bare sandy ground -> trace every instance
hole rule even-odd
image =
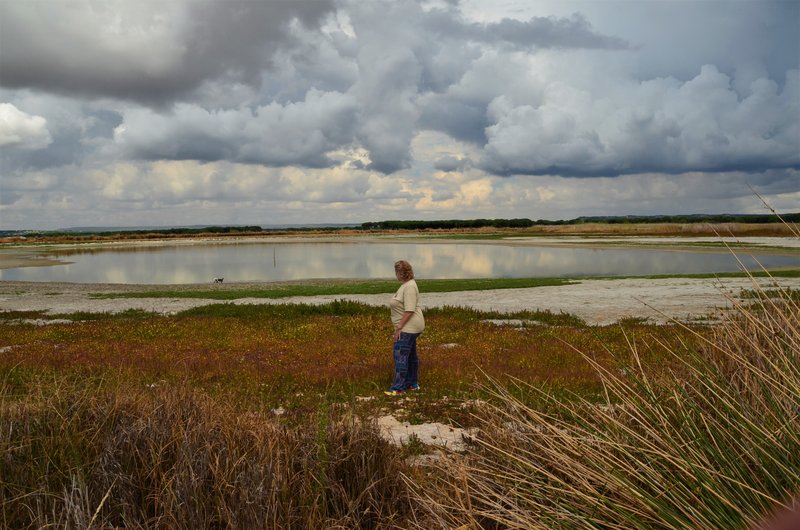
[[[645,318],[653,322],[662,323],[673,319],[683,321],[718,318],[739,295],[742,289],[752,289],[755,281],[763,288],[771,288],[776,285],[785,288],[800,289],[800,278],[749,279],[745,278],[707,279],[670,278],[666,279],[642,279],[576,280],[571,285],[531,288],[437,293],[421,293],[423,308],[457,306],[508,313],[524,310],[545,310],[575,314],[590,324],[605,325],[630,317]],[[81,311],[114,313],[130,309],[138,309],[164,314],[174,314],[187,309],[220,302],[210,299],[169,298],[126,298],[98,299],[91,296],[98,293],[147,291],[165,286],[106,284],[91,284],[0,281],[0,311],[44,311],[53,315]],[[389,295],[333,295],[276,299],[244,298],[229,302],[236,304],[264,304],[287,303],[319,304],[337,300],[352,300],[378,306],[387,306]],[[178,289],[208,289],[208,284],[171,287]],[[224,284],[225,289],[248,288],[256,284]]]

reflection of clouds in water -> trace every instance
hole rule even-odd
[[[423,265],[419,267],[412,262],[417,272],[421,277],[436,278],[481,277],[489,277],[493,276],[494,266],[493,257],[477,244],[470,247],[463,247],[459,245],[416,245],[417,258]]]
[[[298,280],[313,278],[394,278],[393,263],[399,259],[409,260],[418,278],[473,278],[496,277],[644,275],[735,271],[739,270],[734,256],[727,252],[700,253],[634,249],[599,249],[493,245],[469,243],[286,243],[182,246],[129,252],[106,251],[68,255],[73,264],[0,270],[0,280],[173,284],[210,282],[214,277],[224,277],[226,282]],[[763,256],[758,258],[765,267],[798,267],[797,256]],[[747,266],[758,267],[753,260],[744,255]]]
[[[106,268],[98,271],[102,277],[100,280],[103,283],[128,283],[128,274],[125,268],[121,267],[117,267],[113,268]]]
[[[431,277],[444,278],[522,277],[564,274],[564,270],[580,263],[580,259],[569,252],[558,252],[565,249],[544,249],[532,247],[506,247],[499,245],[451,245],[438,249],[428,250],[435,258],[431,260]]]
[[[493,263],[492,258],[484,253],[480,254],[473,252],[469,252],[468,255],[463,257],[459,262],[460,268],[465,274],[472,276],[485,277],[489,277],[493,275]]]
[[[371,270],[376,268],[377,263],[365,250],[363,244],[337,244],[322,243],[318,244],[288,244],[276,246],[276,266],[272,267],[271,262],[266,271],[269,275],[273,275],[278,279],[294,280],[308,278],[334,278],[339,277],[348,278],[371,277]],[[382,277],[387,277],[392,269],[390,264],[386,265],[385,260],[382,264]]]
[[[409,258],[407,260],[411,263],[416,275],[422,277],[430,277],[430,273],[435,270],[436,254],[433,247],[428,245],[414,245],[414,251],[413,259]]]
[[[537,261],[535,265],[536,269],[552,269],[558,267],[569,267],[574,265],[578,260],[576,255],[566,256],[562,255],[560,257],[554,252],[544,249],[539,252]]]

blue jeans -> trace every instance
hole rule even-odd
[[[417,339],[421,333],[409,333],[401,332],[399,338],[395,341],[393,346],[394,368],[394,380],[390,390],[399,391],[403,391],[415,386],[418,384],[418,373],[419,361],[416,346]]]

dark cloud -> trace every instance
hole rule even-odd
[[[797,192],[800,187],[800,168],[790,168],[788,169],[768,170],[760,172],[755,172],[747,174],[746,181],[748,187],[760,194],[766,194],[770,195],[783,194],[789,195]]]
[[[328,151],[359,144],[369,151],[369,168],[388,174],[410,166],[410,143],[420,126],[445,132],[457,139],[485,144],[486,106],[502,89],[502,77],[468,82],[457,94],[447,94],[452,87],[460,85],[484,55],[481,45],[521,48],[571,47],[610,48],[625,46],[620,40],[595,33],[584,18],[534,18],[524,22],[509,20],[481,25],[466,21],[457,7],[427,10],[414,1],[351,3],[339,6],[352,22],[352,34],[336,29],[322,33],[322,23],[337,13],[330,0],[296,2],[210,1],[184,1],[161,4],[117,0],[104,5],[83,1],[68,4],[36,1],[0,3],[2,85],[13,88],[30,88],[56,93],[129,99],[162,109],[143,125],[140,111],[129,111],[118,138],[125,152],[137,158],[215,160],[313,167],[329,167]],[[40,167],[68,162],[67,150],[72,148],[75,157],[85,154],[77,137],[63,137],[49,151],[29,160]],[[270,124],[259,112],[276,105],[297,114],[318,113],[322,118]],[[330,95],[322,103],[306,101],[309,90]],[[180,100],[198,104],[189,117],[189,107],[167,111]],[[346,93],[349,110],[343,115],[336,102]],[[342,120],[339,126],[325,120],[333,115]],[[442,95],[423,104],[425,94]],[[469,93],[476,90],[484,94],[479,98]],[[236,127],[227,123],[235,115]]]
[[[33,88],[56,93],[129,99],[152,104],[167,103],[192,91],[207,81],[225,76],[243,83],[258,84],[265,67],[269,65],[274,52],[291,42],[290,25],[294,20],[314,28],[333,7],[329,0],[305,0],[301,2],[257,2],[250,0],[157,2],[153,0],[99,3],[84,1],[66,3],[48,0],[0,1],[0,83],[9,88]]]
[[[533,17],[525,21],[507,18],[494,22],[477,23],[465,20],[456,6],[451,6],[445,9],[434,9],[427,11],[420,21],[428,34],[433,34],[439,38],[454,39],[460,42],[476,42],[503,46],[521,50],[530,50],[538,48],[581,49],[629,49],[631,44],[621,38],[602,34],[595,31],[590,23],[580,14],[576,13],[568,17]]]
[[[423,107],[418,126],[422,128],[443,132],[455,139],[472,143],[482,146],[486,143],[485,128],[490,125],[486,113],[486,104],[472,104],[458,100],[453,97],[436,97],[427,99]]]
[[[468,38],[481,42],[509,45],[518,49],[549,48],[622,49],[626,49],[631,46],[624,40],[617,37],[601,35],[595,32],[583,16],[576,14],[569,18],[538,17],[525,21],[505,19],[497,23],[472,24],[463,28],[464,35]]]

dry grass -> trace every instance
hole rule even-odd
[[[325,306],[219,306],[171,318],[144,314],[39,326],[6,320],[0,328],[0,455],[0,528],[76,528],[122,526],[129,528],[361,528],[424,527],[403,476],[424,484],[430,479],[404,461],[408,450],[387,445],[369,420],[382,407],[395,407],[389,400],[357,401],[355,395],[379,395],[391,377],[390,328],[384,310],[347,302]],[[595,397],[602,388],[597,374],[577,350],[589,352],[598,363],[611,369],[617,363],[612,352],[625,352],[626,340],[617,327],[586,327],[568,316],[540,313],[515,316],[549,321],[517,328],[483,322],[489,316],[463,308],[428,312],[429,329],[421,340],[424,392],[416,400],[403,403],[407,417],[422,420],[468,420],[469,409],[462,409],[456,396],[474,397],[474,383],[488,373],[504,381],[514,375],[564,396],[568,390]],[[630,331],[637,341],[655,332],[666,344],[675,342],[678,328],[631,324]],[[666,347],[657,345],[643,355],[652,366],[664,365]],[[286,414],[276,417],[270,409],[284,407]]]
[[[437,407],[444,395],[474,397],[474,382],[491,380],[477,392],[488,405],[469,409],[457,420],[481,426],[481,435],[468,455],[444,459],[436,467],[410,467],[403,451],[384,442],[369,418],[377,411],[357,408],[355,393],[379,393],[390,377],[389,339],[384,311],[346,302],[327,306],[223,306],[175,317],[140,315],[40,327],[7,321],[0,329],[0,526],[10,528],[410,528],[744,528],[800,490],[800,307],[791,293],[757,291],[722,327],[651,326],[631,320],[619,326],[590,327],[557,315],[532,315],[551,322],[516,328],[489,324],[480,313],[455,308],[429,312],[429,330],[421,340],[425,390],[410,413],[437,420],[451,413]],[[269,410],[277,405],[296,406],[294,412],[276,418]]]
[[[493,404],[480,415],[483,435],[467,458],[444,461],[439,470],[443,478],[437,491],[420,492],[436,520],[444,527],[483,528],[749,528],[777,506],[787,506],[800,489],[800,307],[789,295],[778,298],[763,296],[755,306],[738,306],[739,313],[709,337],[701,339],[701,348],[669,348],[684,368],[672,378],[655,378],[641,370],[620,372],[595,365],[603,380],[608,402],[600,406],[587,400],[565,401],[542,395],[549,405],[549,412],[520,400],[515,389],[499,384],[492,385]],[[519,388],[533,393],[538,390],[520,381]]]
[[[358,305],[337,306],[338,316],[323,308],[251,308],[269,313],[204,316],[119,318],[45,327],[9,323],[0,332],[5,360],[0,388],[0,525],[10,528],[101,528],[410,528],[458,527],[477,528],[744,528],[800,488],[799,349],[800,311],[795,300],[768,293],[721,328],[656,327],[634,322],[605,327],[531,325],[518,329],[484,323],[475,312],[453,309],[431,315],[431,333],[425,336],[426,392],[420,401],[428,419],[443,411],[430,407],[443,393],[469,388],[487,372],[495,383],[481,390],[489,409],[473,408],[483,433],[468,456],[442,460],[437,468],[410,468],[403,450],[388,445],[356,406],[331,406],[355,384],[366,388],[388,377],[389,361],[374,350],[383,337],[383,313]],[[284,398],[300,388],[308,398],[294,418],[274,417],[258,392],[264,388]],[[283,378],[296,371],[293,385],[280,387]],[[353,366],[367,366],[365,373],[353,375]],[[344,377],[347,383],[337,391],[334,382]]]
[[[562,225],[537,227],[533,230],[546,234],[560,235],[602,235],[625,236],[703,236],[714,237],[731,235],[741,237],[747,236],[758,237],[773,236],[782,237],[793,236],[792,227],[782,223],[767,223],[763,224],[743,223],[638,223],[624,224],[587,223],[576,225]]]
[[[148,390],[118,387],[110,391],[84,386],[61,384],[47,395],[33,396],[2,409],[0,452],[4,456],[0,464],[0,525],[5,528],[184,528],[386,528],[411,517],[411,503],[400,473],[409,471],[397,451],[379,437],[375,426],[344,415],[333,416],[323,407],[301,426],[288,427],[269,417],[238,411],[199,392],[179,388]]]
[[[5,349],[0,366],[9,372],[8,383],[21,380],[19,392],[27,392],[23,381],[72,374],[151,384],[161,381],[198,388],[213,394],[235,395],[237,400],[266,407],[314,406],[314,397],[320,392],[344,399],[352,393],[377,394],[388,385],[391,372],[390,325],[383,309],[352,303],[340,303],[320,307],[223,305],[195,310],[178,317],[138,315],[42,326],[11,324],[0,329],[0,347]],[[436,395],[469,392],[484,372],[499,378],[516,377],[527,381],[598,392],[600,379],[594,369],[584,362],[579,350],[590,354],[605,367],[616,363],[610,352],[626,352],[626,340],[617,327],[588,327],[567,316],[536,313],[515,316],[550,322],[521,327],[499,326],[482,320],[488,315],[466,309],[448,308],[428,311],[428,329],[420,340],[426,389]],[[639,324],[629,327],[636,338],[655,333],[666,344],[691,334],[674,326],[658,327]],[[655,344],[647,354],[648,364],[658,364],[667,357],[667,346]],[[302,392],[306,400],[293,397]]]

